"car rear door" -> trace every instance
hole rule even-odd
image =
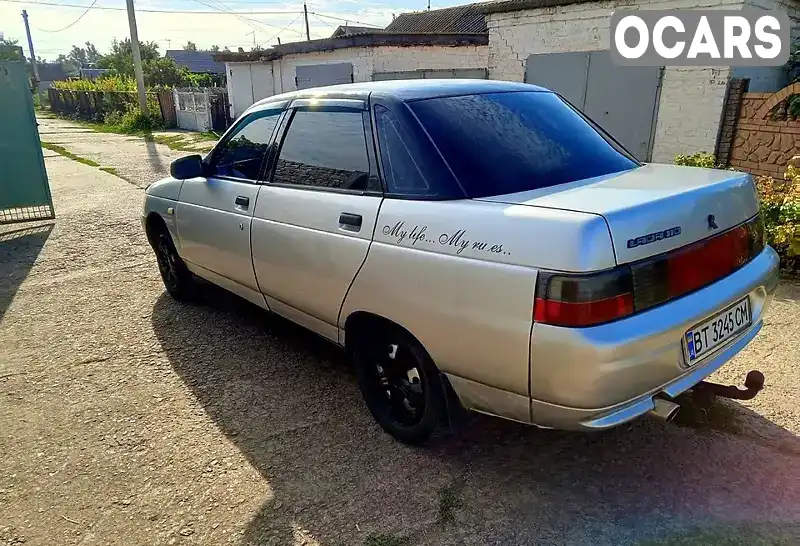
[[[359,100],[317,100],[295,100],[292,105],[270,181],[262,187],[254,214],[252,233],[253,264],[259,285],[273,310],[331,339],[337,339],[338,314],[349,287],[367,256],[382,198],[375,162],[366,104]]]
[[[283,109],[279,106],[250,113],[236,125],[209,157],[206,176],[185,180],[182,186],[176,216],[182,257],[195,272],[246,297],[259,294],[252,265],[250,247],[250,228],[265,161],[272,142],[272,136]],[[239,285],[247,289],[242,294]]]

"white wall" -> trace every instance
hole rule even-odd
[[[610,42],[610,17],[615,9],[741,9],[743,0],[614,0],[486,15],[489,32],[489,78],[517,81],[524,81],[525,62],[530,55],[545,53],[606,50]],[[666,67],[664,74],[657,118],[652,158],[654,162],[672,162],[676,154],[704,150],[710,152],[714,151],[730,69],[705,67]],[[750,0],[756,2],[771,2],[777,0]]]
[[[378,46],[288,55],[268,63],[225,63],[228,76],[227,84],[232,117],[238,117],[246,107],[263,98],[296,89],[295,78],[297,66],[333,63],[350,62],[353,66],[354,82],[372,81],[372,73],[430,69],[487,68],[489,46]]]

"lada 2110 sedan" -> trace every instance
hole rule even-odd
[[[756,336],[778,280],[778,256],[765,242],[752,176],[739,172],[640,163],[601,128],[553,92],[526,84],[471,80],[426,80],[364,83],[298,91],[261,100],[246,111],[205,158],[195,155],[174,161],[170,177],[148,186],[142,218],[168,292],[179,300],[191,297],[199,276],[342,345],[356,367],[359,386],[369,410],[384,429],[405,443],[425,442],[455,402],[468,409],[544,427],[583,430],[607,429],[648,413],[669,417],[676,411],[675,396],[698,386]]]

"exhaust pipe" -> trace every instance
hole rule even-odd
[[[648,414],[659,419],[667,422],[672,420],[677,414],[680,408],[680,406],[676,403],[656,395],[653,399],[654,405],[654,409],[650,410]]]

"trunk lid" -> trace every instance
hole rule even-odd
[[[629,263],[678,248],[720,233],[743,222],[758,213],[758,201],[751,175],[740,172],[655,164],[648,164],[632,170],[542,189],[504,195],[479,198],[484,201],[533,206],[598,214],[604,217],[610,230],[618,264]]]

